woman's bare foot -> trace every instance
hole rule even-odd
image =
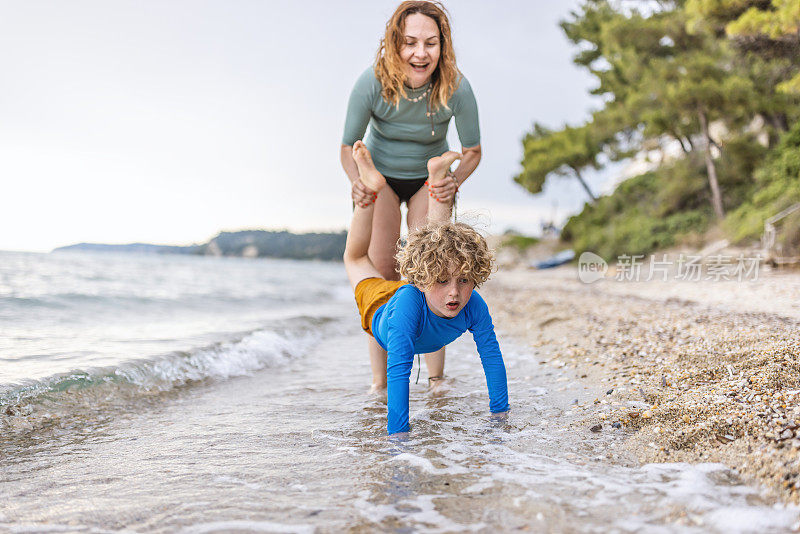
[[[452,163],[461,158],[462,154],[452,151],[448,151],[440,156],[429,159],[427,163],[427,167],[429,175],[429,183],[434,183],[443,180]]]
[[[375,167],[370,154],[365,144],[360,140],[353,145],[353,157],[357,165],[362,183],[371,190],[377,193],[385,186],[386,181],[383,176]]]

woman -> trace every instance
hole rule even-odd
[[[439,2],[405,1],[398,7],[388,22],[373,65],[359,77],[350,96],[341,150],[341,163],[352,184],[352,200],[361,207],[376,203],[369,257],[386,280],[399,280],[395,260],[396,246],[400,233],[402,201],[407,204],[407,223],[410,230],[425,224],[429,194],[447,205],[452,205],[457,191],[478,165],[481,155],[477,105],[469,83],[457,69],[449,22],[443,6]],[[449,121],[454,117],[462,149],[462,162],[442,185],[426,187],[428,160],[449,150],[446,138]],[[371,131],[364,141],[379,172],[386,177],[388,186],[376,194],[362,183],[353,155],[353,144],[364,136],[368,125]],[[373,377],[373,392],[386,387],[386,353],[370,337],[370,359]],[[442,379],[444,367],[444,348],[435,353],[425,354],[430,382]]]

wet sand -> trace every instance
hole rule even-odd
[[[800,314],[800,273],[761,273],[756,281],[727,281],[619,282],[610,278],[591,284],[580,283],[574,266],[545,271],[503,269],[480,291],[490,305],[498,330],[528,347],[538,347],[544,356],[543,367],[572,369],[583,383],[601,387],[601,395],[575,406],[581,417],[574,423],[575,429],[618,434],[619,454],[635,456],[641,462],[719,462],[736,470],[745,481],[763,484],[767,492],[786,503],[800,503]]]

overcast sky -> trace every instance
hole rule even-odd
[[[46,250],[77,242],[186,244],[205,241],[221,230],[287,228],[294,231],[344,229],[350,216],[349,184],[338,160],[347,99],[355,79],[372,61],[385,24],[398,2],[381,0],[276,2],[263,0],[72,1],[0,0],[0,250]],[[535,120],[554,127],[582,121],[597,103],[587,94],[593,80],[570,63],[574,50],[557,25],[579,2],[543,0],[512,1],[454,0],[445,3],[451,15],[458,65],[473,86],[479,105],[483,160],[462,190],[458,206],[494,233],[513,227],[533,234],[543,218],[579,210],[587,196],[573,179],[560,178],[541,195],[533,196],[512,182],[522,154],[521,139]],[[608,173],[589,177],[596,189],[609,178]],[[451,147],[459,148],[454,125],[450,128]]]

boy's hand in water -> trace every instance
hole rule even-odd
[[[509,410],[503,412],[491,413],[489,417],[490,417],[491,420],[496,421],[506,421],[508,418],[509,414]]]
[[[360,207],[365,208],[374,202],[377,194],[365,186],[359,178],[352,183],[352,200]]]

